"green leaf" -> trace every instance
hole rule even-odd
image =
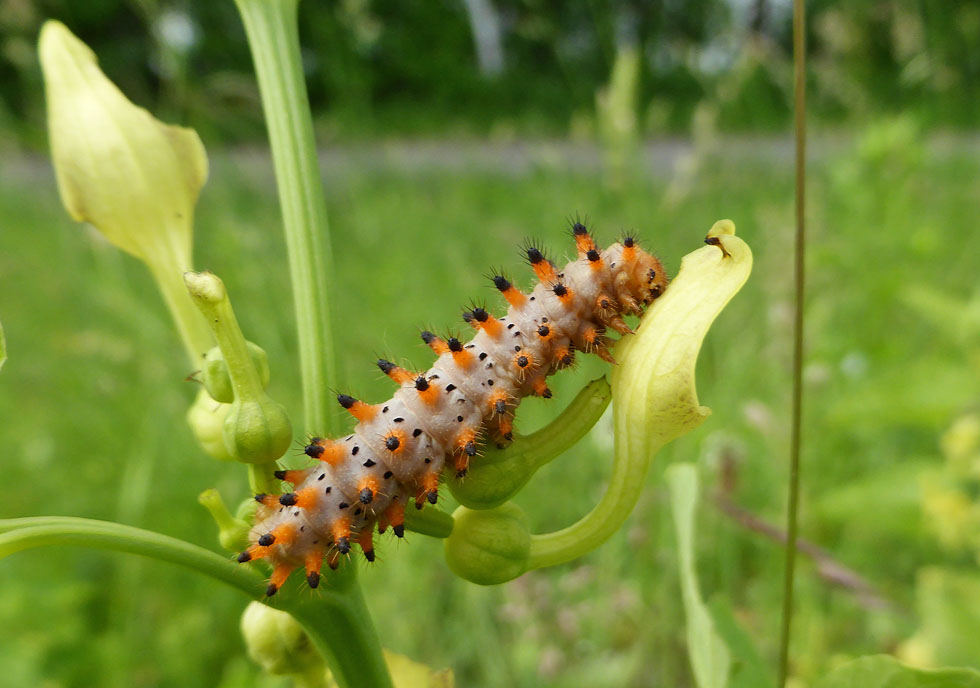
[[[959,668],[950,668],[934,670],[915,669],[901,664],[890,656],[879,655],[859,658],[843,665],[816,683],[815,688],[980,688],[980,672],[971,669]]]
[[[732,688],[775,688],[775,678],[747,632],[740,626],[734,616],[730,601],[724,595],[716,594],[710,600],[708,605],[715,627],[734,657],[731,680]]]
[[[6,349],[6,345],[5,338],[3,330],[2,323],[0,323],[0,368],[1,370],[7,358]]]
[[[679,573],[686,620],[686,634],[689,656],[698,688],[724,688],[727,684],[731,666],[731,657],[727,646],[716,630],[713,620],[699,592],[694,563],[695,510],[697,505],[699,488],[696,468],[690,464],[677,464],[667,469],[666,473],[677,540]]]

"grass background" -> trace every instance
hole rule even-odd
[[[343,169],[328,165],[326,181],[336,272],[331,277],[344,390],[372,401],[385,398],[392,388],[372,364],[376,354],[422,368],[432,359],[417,337],[419,327],[462,330],[460,307],[473,298],[499,304],[485,273],[495,265],[529,285],[515,248],[526,235],[569,255],[565,217],[587,212],[604,242],[631,228],[664,259],[671,274],[717,218],[731,217],[756,254],[753,276],[708,335],[698,369],[699,395],[715,412],[699,430],[668,447],[656,461],[637,511],[609,543],[581,560],[489,589],[455,579],[442,560],[441,543],[418,535],[379,544],[379,563],[364,567],[363,583],[384,646],[436,667],[452,666],[460,686],[691,686],[662,469],[672,461],[698,461],[707,495],[699,512],[699,574],[704,595],[731,613],[772,667],[778,634],[783,554],[772,542],[745,530],[712,506],[710,495],[735,478],[730,498],[765,520],[782,523],[790,389],[792,173],[789,160],[723,144],[653,174],[639,170],[615,188],[600,168],[544,154],[525,167],[388,165],[374,154],[350,155]],[[979,398],[976,346],[921,304],[923,296],[965,300],[976,290],[980,163],[970,143],[926,144],[909,121],[882,122],[846,142],[813,144],[801,533],[872,582],[886,607],[823,580],[807,557],[799,567],[793,670],[803,684],[850,655],[900,649],[913,634],[931,644],[934,662],[980,665],[980,613],[950,601],[953,588],[967,601],[980,586],[972,550],[944,545],[923,509],[922,476],[942,469],[939,435]],[[216,485],[231,504],[247,495],[244,470],[206,458],[194,443],[183,416],[196,390],[167,314],[145,269],[66,218],[46,164],[7,159],[0,191],[0,309],[11,357],[0,375],[0,448],[3,458],[0,516],[59,514],[118,520],[217,548],[215,530],[195,496]],[[245,600],[237,593],[176,568],[99,551],[34,551],[0,562],[0,661],[7,686],[275,686],[284,680],[258,675],[246,656],[236,625]],[[296,344],[274,186],[266,160],[218,152],[197,214],[196,265],[224,278],[246,336],[267,349],[273,374],[270,392],[300,421]],[[518,498],[539,533],[565,526],[586,512],[600,495],[611,459],[611,430],[601,423],[583,443],[541,471]],[[591,362],[553,379],[554,399],[522,403],[518,427],[528,430],[546,421],[604,366]],[[957,637],[956,643],[939,642],[936,627]],[[297,437],[318,431],[296,422]]]

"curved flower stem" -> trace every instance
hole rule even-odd
[[[244,24],[258,79],[269,135],[282,213],[297,324],[306,427],[331,436],[339,433],[336,416],[330,413],[328,382],[337,380],[331,330],[326,276],[332,272],[325,199],[317,161],[313,127],[303,75],[297,23],[297,0],[235,0]]]
[[[596,548],[619,529],[632,512],[644,487],[645,479],[653,454],[647,455],[634,454],[624,449],[617,432],[615,459],[608,489],[592,511],[572,526],[549,534],[531,536],[531,548],[527,568],[534,569],[557,565],[575,559]]]
[[[685,256],[678,274],[665,293],[650,308],[636,334],[620,341],[615,354],[619,364],[612,372],[613,404],[615,428],[615,458],[609,487],[595,508],[578,522],[554,533],[531,536],[528,569],[566,563],[596,548],[618,530],[637,504],[652,457],[666,444],[696,428],[711,412],[699,404],[694,382],[696,363],[704,337],[713,321],[748,278],[753,263],[749,246],[735,236],[735,226],[730,220],[716,222],[705,241],[709,245]]]
[[[375,658],[372,651],[380,646],[373,626],[369,621],[368,610],[356,582],[356,568],[347,565],[327,576],[316,597],[284,594],[273,598],[263,598],[266,581],[254,566],[242,566],[218,554],[178,539],[150,531],[105,521],[68,517],[38,517],[0,520],[0,558],[22,551],[47,546],[82,546],[131,553],[181,565],[234,587],[252,598],[288,612],[301,623],[320,653],[328,660],[338,683],[345,688],[352,686],[390,687],[391,683],[383,657]]]
[[[518,436],[510,446],[504,449],[488,448],[480,462],[472,467],[464,479],[450,477],[447,481],[451,491],[460,503],[471,509],[491,509],[503,504],[520,491],[536,471],[577,443],[600,420],[612,397],[612,392],[604,376],[588,383],[558,417],[546,426],[528,436]]]

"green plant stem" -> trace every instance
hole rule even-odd
[[[650,453],[630,451],[626,442],[621,440],[622,434],[617,430],[614,464],[608,487],[598,504],[585,516],[573,525],[552,533],[531,536],[531,547],[528,562],[528,570],[556,565],[573,560],[598,547],[620,528],[632,512],[643,489],[646,475],[652,458],[662,445],[652,447]]]
[[[125,552],[181,565],[225,583],[241,591],[253,599],[260,598],[268,605],[288,612],[301,623],[320,653],[327,659],[341,688],[364,686],[387,688],[392,686],[373,625],[369,621],[368,610],[356,582],[356,566],[345,566],[326,576],[316,597],[284,594],[271,598],[262,598],[267,582],[254,565],[243,566],[208,550],[169,536],[111,522],[68,517],[39,517],[0,520],[0,558],[22,551],[47,546],[81,546]]]
[[[132,553],[184,566],[232,586],[253,597],[262,595],[266,583],[257,571],[237,565],[228,559],[208,550],[175,538],[137,528],[111,522],[67,517],[40,517],[0,521],[0,558],[25,550],[46,546],[74,545]]]
[[[795,0],[793,18],[794,71],[795,169],[795,215],[796,225],[794,259],[793,378],[787,531],[785,557],[784,588],[779,658],[779,686],[785,686],[788,677],[789,651],[793,605],[794,580],[798,530],[802,401],[802,367],[804,324],[805,264],[806,115],[805,0]]]
[[[196,370],[201,367],[204,355],[214,344],[214,339],[204,319],[189,297],[183,279],[182,271],[171,265],[156,265],[146,262],[160,291],[165,304],[172,316],[192,368]]]
[[[454,526],[454,520],[453,516],[433,506],[428,506],[419,511],[411,507],[405,511],[405,526],[407,530],[437,538],[448,538]]]
[[[236,400],[254,401],[266,396],[262,381],[249,352],[244,335],[239,325],[222,280],[214,274],[206,272],[201,273],[189,272],[183,276],[185,293],[189,293],[193,304],[197,307],[214,334],[226,365]],[[255,494],[276,492],[279,487],[273,476],[277,464],[273,463],[248,464],[249,487]]]
[[[329,412],[329,383],[336,383],[336,366],[332,339],[326,276],[332,272],[326,209],[307,94],[303,74],[297,23],[298,0],[236,0],[246,32],[256,71],[268,129],[282,213],[297,324],[304,405],[304,426],[328,435],[340,434],[336,416]],[[347,584],[338,603],[342,610],[328,615],[316,610],[314,605],[299,605],[290,611],[307,629],[341,685],[392,686],[373,623],[356,582],[356,567],[341,567]]]
[[[332,272],[326,207],[317,160],[313,128],[303,75],[297,25],[297,0],[236,0],[246,31],[258,79],[269,135],[282,212],[298,331],[299,351],[306,427],[321,434],[336,435],[340,431],[334,414],[330,413],[328,382],[336,385],[336,369],[330,325],[326,276]]]

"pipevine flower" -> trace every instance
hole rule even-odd
[[[39,41],[40,60],[45,82],[47,117],[53,163],[61,198],[72,219],[90,223],[112,244],[143,261],[151,271],[176,322],[189,357],[195,366],[213,343],[205,324],[193,307],[182,284],[182,273],[192,267],[193,214],[198,195],[208,176],[208,162],[202,142],[193,130],[163,123],[128,100],[100,69],[94,53],[60,22],[48,20],[42,28]]]

